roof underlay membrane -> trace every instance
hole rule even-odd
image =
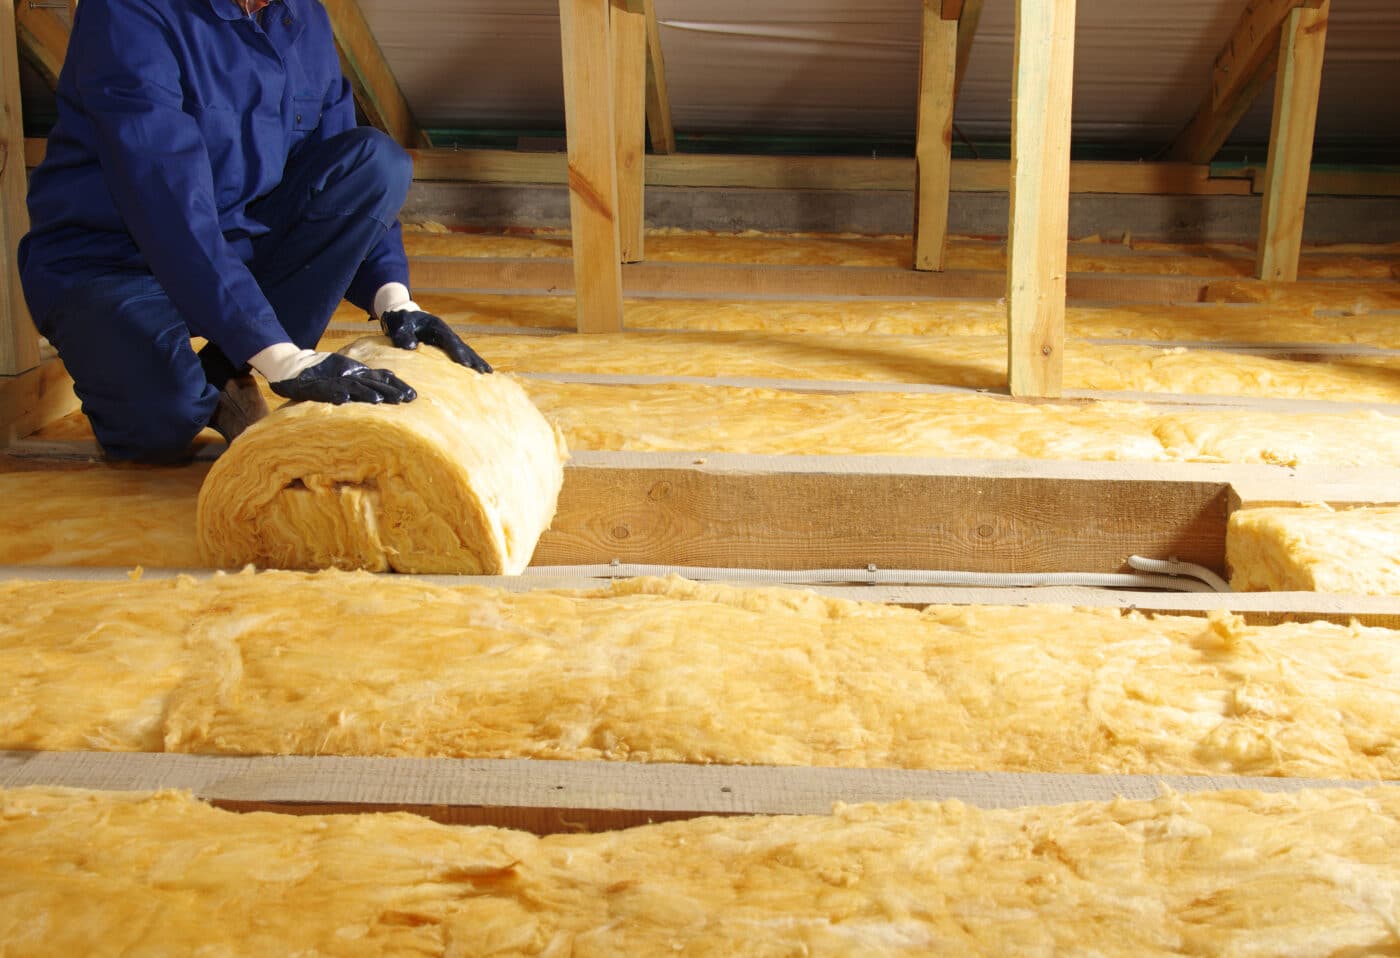
[[[914,133],[921,5],[913,0],[655,0],[676,131],[681,135],[808,136],[911,139]],[[359,0],[419,122],[429,129],[561,130],[563,124],[558,0]],[[1075,142],[1123,148],[1147,156],[1167,145],[1193,114],[1207,90],[1213,62],[1244,8],[1244,0],[1079,0],[1076,33],[1073,133]],[[1317,130],[1318,146],[1394,163],[1400,136],[1400,6],[1393,0],[1333,0]],[[969,141],[995,144],[1009,139],[1014,0],[986,0],[955,115],[958,132]],[[1273,93],[1269,84],[1237,129],[1228,146],[1247,151],[1267,142]]]

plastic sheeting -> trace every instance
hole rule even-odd
[[[656,0],[676,128],[683,133],[913,135],[921,5],[913,0],[857,3],[851,0]],[[560,129],[564,125],[557,0],[360,0],[375,34],[420,120],[432,127]],[[1213,61],[1243,8],[1243,0],[1078,0],[1074,135],[1080,142],[1164,145],[1186,123],[1207,91]],[[1318,144],[1400,144],[1400,99],[1388,94],[1400,86],[1400,6],[1393,0],[1337,0],[1332,13],[1318,127]],[[1014,0],[987,0],[955,118],[961,132],[974,139],[1004,139],[1009,135]],[[1259,143],[1267,140],[1272,96],[1270,88],[1242,123],[1232,143]]]

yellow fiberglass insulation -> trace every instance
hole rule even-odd
[[[1242,791],[991,810],[951,802],[837,806],[831,815],[714,817],[593,834],[538,836],[498,828],[445,826],[411,815],[287,815],[220,811],[180,793],[103,793],[44,788],[0,790],[0,949],[7,955],[437,955],[468,956],[747,955],[900,955],[1293,956],[1394,955],[1400,946],[1400,788],[1269,794]]]
[[[1322,505],[1290,507],[1265,507],[1241,509],[1231,515],[1227,532],[1227,562],[1231,572],[1231,587],[1236,591],[1311,591],[1379,595],[1400,595],[1400,507],[1382,506],[1338,510]]]
[[[418,391],[418,399],[403,405],[293,403],[282,406],[240,436],[210,470],[199,496],[197,522],[201,550],[207,562],[219,567],[336,568],[417,573],[518,574],[528,563],[539,537],[552,521],[563,478],[564,440],[532,404],[517,382],[505,375],[481,375],[452,363],[437,350],[399,351],[381,339],[363,339],[342,352],[373,367],[389,367]]]
[[[233,754],[333,754],[1140,774],[1234,774],[1364,780],[1400,779],[1400,632],[1315,622],[1255,627],[1227,614],[1212,619],[1062,608],[931,607],[922,611],[830,599],[795,590],[733,588],[678,580],[629,580],[586,594],[441,586],[365,573],[271,573],[162,581],[0,583],[0,672],[10,683],[0,702],[0,748],[132,750]]]

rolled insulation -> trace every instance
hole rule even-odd
[[[518,574],[528,563],[538,539],[553,519],[567,454],[562,436],[545,420],[516,381],[506,375],[481,375],[452,363],[436,349],[398,350],[379,337],[353,343],[341,352],[375,368],[390,368],[417,390],[418,399],[405,405],[289,403],[248,429],[212,467],[199,495],[197,525],[204,561],[219,567],[336,568],[415,573]]]

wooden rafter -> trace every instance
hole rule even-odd
[[[647,30],[646,103],[647,123],[653,151],[659,154],[675,153],[677,149],[658,23],[655,10],[654,0],[639,0],[644,4]]]
[[[20,54],[37,70],[51,88],[55,87],[65,59],[69,38],[69,26],[54,10],[44,6],[33,5],[27,0],[17,0],[15,7],[16,28]]]
[[[1007,300],[1009,343],[1008,376],[1010,392],[1017,396],[1056,397],[1062,390],[1068,233],[1070,129],[1074,44],[1075,0],[1017,0],[1014,79],[1012,101],[1012,158],[1008,249]]]
[[[7,3],[0,3],[0,273],[5,281],[0,300],[0,376],[14,376],[39,366],[39,338],[30,319],[19,281],[16,247],[29,225],[26,203],[27,180],[24,161],[24,143],[15,14],[15,8]]]
[[[983,6],[983,0],[945,0],[945,13],[951,5],[959,6],[958,19],[956,66],[954,85],[954,100],[960,92],[968,65]]]
[[[644,256],[644,191],[646,123],[646,71],[647,49],[646,14],[640,0],[611,0],[611,37],[613,48],[613,72],[618,190],[618,221],[621,258],[622,262],[639,262]]]
[[[1169,149],[1167,158],[1197,163],[1208,163],[1223,145],[1272,76],[1277,64],[1276,55],[1284,22],[1293,10],[1300,7],[1316,8],[1323,0],[1250,0],[1214,63],[1210,88],[1197,111]]]
[[[915,164],[914,267],[923,270],[940,270],[944,267],[951,179],[951,150],[958,21],[947,17],[953,2],[941,0],[924,0],[923,11]]]
[[[1260,279],[1279,281],[1296,281],[1300,253],[1330,4],[1330,0],[1323,0],[1318,9],[1294,8],[1284,25],[1278,55],[1277,79],[1268,160],[1264,180],[1257,272]]]
[[[610,0],[560,0],[560,10],[571,227],[578,331],[583,332],[616,332],[622,328],[621,254],[618,223],[618,183],[614,93],[610,30]]]
[[[357,103],[370,124],[388,134],[404,147],[425,147],[430,143],[418,125],[407,102],[359,5],[357,0],[322,0],[331,23],[344,74],[351,83]]]

